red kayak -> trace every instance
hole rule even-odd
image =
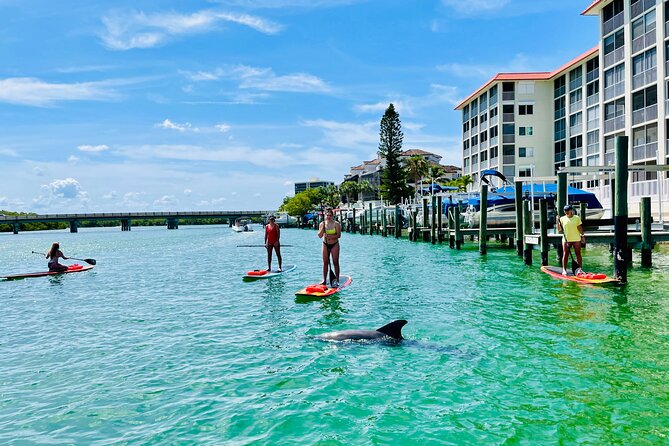
[[[68,270],[61,272],[52,271],[29,273],[19,274],[4,276],[0,276],[0,279],[13,280],[35,277],[49,276],[63,274],[87,271],[95,267],[92,265],[87,265],[85,266],[77,264],[72,265],[68,266]]]

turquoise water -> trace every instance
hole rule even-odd
[[[237,244],[261,243],[262,232],[236,234],[226,227],[182,227],[174,232],[161,228],[137,228],[125,233],[117,228],[1,235],[0,270],[2,274],[43,270],[44,262],[30,250],[45,250],[58,239],[66,255],[97,259],[98,265],[91,272],[0,283],[0,444],[23,444],[383,444],[665,444],[669,442],[669,254],[655,255],[653,269],[632,268],[626,289],[598,288],[555,280],[539,271],[537,253],[534,267],[527,269],[513,251],[491,247],[487,257],[481,257],[472,243],[463,251],[375,236],[343,235],[341,270],[355,277],[352,285],[332,299],[303,303],[295,300],[294,291],[320,279],[320,243],[313,230],[283,230],[284,262],[298,264],[296,271],[270,280],[243,283],[241,273],[265,265],[263,248],[236,248]],[[373,329],[402,317],[410,322],[404,329],[406,340],[398,345],[321,342],[313,336],[329,331],[345,329]],[[585,255],[586,270],[612,270],[608,251],[590,246]]]

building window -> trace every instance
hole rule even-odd
[[[570,116],[570,130],[573,131],[581,131],[582,121],[582,112],[578,112],[578,113],[571,115]],[[579,127],[576,130],[575,127]]]
[[[519,115],[533,115],[533,105],[531,104],[522,104],[524,105],[519,105]]]
[[[488,132],[486,131],[482,131],[480,135],[480,139],[481,143],[487,141],[488,137]]]
[[[490,127],[490,137],[491,139],[498,136],[498,126],[492,126],[494,127]]]
[[[599,154],[599,129],[591,132],[587,133],[587,155]]]
[[[493,159],[498,157],[498,147],[496,146],[491,148],[490,148],[489,152],[490,156],[490,159]]]
[[[490,110],[490,117],[491,119],[497,116],[498,114],[498,108],[496,107]]]
[[[561,140],[566,138],[566,121],[563,117],[562,119],[555,121],[554,134],[554,139],[557,141]]]
[[[611,19],[618,14],[623,12],[624,8],[624,4],[623,0],[615,0],[615,1],[606,6],[602,10],[602,21],[606,22]]]
[[[656,26],[656,15],[655,8],[642,17],[632,23],[632,38],[633,40],[644,35],[649,32],[655,30]]]
[[[566,76],[564,75],[557,78],[554,82],[554,98],[557,98],[565,94],[566,82]]]
[[[469,105],[466,105],[463,110],[463,122],[468,121],[469,119]]]
[[[519,168],[518,171],[518,176],[521,177],[531,177],[532,175],[531,168]]]
[[[483,125],[487,120],[487,113],[485,113],[480,116],[480,124]]]
[[[469,121],[468,121],[463,124],[463,133],[465,133],[469,131]]]
[[[565,117],[566,113],[566,99],[564,96],[555,100],[554,103],[555,110],[554,115],[554,119],[559,119]]]
[[[518,156],[522,158],[529,157],[534,157],[534,148],[530,147],[519,147],[519,151]]]
[[[624,47],[624,29],[621,29],[616,32],[612,34],[604,39],[604,55],[609,54],[618,49]]]
[[[642,109],[657,104],[657,87],[654,85],[641,91],[636,92],[632,96],[633,107],[633,111],[641,110]]]
[[[480,152],[480,162],[487,161],[488,152],[484,150],[485,151]]]
[[[513,124],[503,124],[503,135],[514,135],[515,133],[515,125]]]
[[[569,76],[570,80],[569,85],[569,90],[572,91],[582,86],[582,67],[580,66],[575,68],[569,72]]]
[[[533,127],[519,127],[519,136],[532,136],[533,134]]]
[[[534,82],[519,82],[518,85],[518,93],[521,94],[534,94]]]

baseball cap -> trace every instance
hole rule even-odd
[[[565,205],[563,209],[565,212],[570,210],[574,210],[572,206],[570,205]]]

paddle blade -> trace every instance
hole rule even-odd
[[[574,275],[577,275],[577,271],[581,268],[579,264],[573,259],[572,258],[571,268]]]
[[[333,288],[336,280],[336,276],[331,267],[329,271],[329,276],[330,284]]]
[[[96,260],[94,259],[83,259],[83,261],[91,265],[96,265]]]

